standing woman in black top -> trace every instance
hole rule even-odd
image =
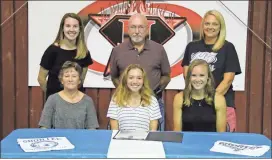
[[[208,64],[205,60],[196,59],[189,65],[187,75],[185,81],[185,87],[184,91],[176,94],[174,99],[173,106],[173,117],[174,131],[184,131],[217,132],[226,132],[226,104],[224,96],[219,94],[215,94],[214,84],[214,80]]]
[[[46,99],[52,94],[56,93],[62,90],[62,87],[59,81],[58,76],[60,70],[62,66],[66,61],[70,61],[78,63],[83,69],[83,71],[81,79],[84,81],[89,65],[93,63],[89,52],[86,45],[84,35],[84,27],[82,22],[80,18],[77,14],[73,13],[66,13],[62,18],[57,36],[54,42],[47,48],[42,57],[40,64],[40,68],[38,77],[38,81],[43,91],[46,92]],[[83,92],[83,84],[79,90]],[[48,81],[46,79],[48,75]]]
[[[214,78],[215,82],[216,93],[220,94],[225,96],[227,107],[227,131],[234,132],[236,129],[236,116],[234,102],[234,93],[232,83],[234,79],[235,75],[240,74],[241,70],[237,53],[235,48],[233,44],[225,39],[226,37],[226,27],[224,19],[221,13],[215,10],[209,10],[204,16],[202,20],[200,32],[200,40],[198,41],[190,42],[186,47],[183,60],[182,65],[184,69],[184,77],[186,78],[188,67],[191,62],[196,59],[202,59],[208,62]]]

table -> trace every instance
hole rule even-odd
[[[111,130],[90,130],[68,129],[16,129],[1,141],[1,158],[107,158],[108,148],[111,140],[112,132]],[[184,132],[182,143],[163,142],[164,151],[165,151],[166,158],[271,158],[271,149],[262,156],[260,157],[256,157],[237,155],[228,154],[212,152],[209,151],[215,142],[219,140],[228,141],[235,143],[254,145],[266,145],[271,146],[271,140],[263,135],[251,133],[224,133],[202,132]],[[45,137],[66,137],[75,147],[75,149],[58,151],[28,153],[23,151],[17,143],[17,138],[42,138]]]

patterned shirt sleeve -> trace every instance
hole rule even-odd
[[[118,107],[114,101],[112,99],[111,102],[110,102],[107,114],[107,118],[108,117],[112,119],[118,120],[118,114],[117,110],[118,112]]]
[[[150,109],[150,120],[156,120],[161,118],[162,117],[161,114],[158,101],[157,100],[155,97],[152,97],[152,99]]]

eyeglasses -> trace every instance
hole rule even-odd
[[[142,25],[138,26],[133,25],[129,27],[130,30],[134,32],[136,31],[136,27],[137,28],[139,32],[144,32],[146,28],[147,27]]]

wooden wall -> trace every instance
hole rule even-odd
[[[36,128],[38,123],[43,106],[43,93],[39,87],[28,87],[28,9],[26,4],[13,16],[1,26],[1,46],[1,53],[0,82],[1,86],[0,95],[1,115],[2,119],[1,123],[1,139],[9,134],[13,130],[19,128]],[[236,92],[235,97],[235,102],[237,109],[238,132],[243,132],[260,133],[265,135],[271,139],[271,97],[271,58],[271,18],[271,14],[272,2],[269,0],[264,1],[250,1],[249,10],[249,27],[253,30],[256,35],[249,31],[248,32],[246,63],[245,91]],[[112,89],[95,89],[87,88],[86,93],[92,97],[95,102],[101,129],[105,129],[107,125],[106,113],[112,92]],[[15,1],[10,0],[8,1],[1,1],[1,14],[0,19],[2,23],[16,11],[21,6],[26,2],[21,0]],[[173,90],[168,90],[164,92],[164,97],[166,108],[166,130],[172,130],[172,106],[173,96],[179,91]],[[257,36],[264,40],[270,47],[267,47]]]

